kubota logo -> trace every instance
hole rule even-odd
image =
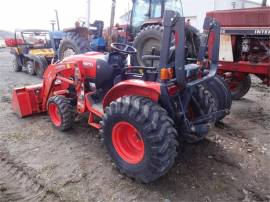
[[[83,65],[86,66],[94,67],[94,64],[90,62],[83,62]]]

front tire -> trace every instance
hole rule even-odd
[[[48,112],[52,123],[54,127],[61,131],[65,131],[69,129],[73,126],[74,118],[74,109],[72,105],[71,104],[70,100],[65,97],[61,96],[54,96],[48,99]]]
[[[229,82],[230,90],[231,90],[232,98],[235,100],[239,100],[246,95],[251,87],[251,78],[249,74],[245,75],[240,79],[234,78],[231,79],[237,81],[233,81]]]
[[[100,132],[104,138],[104,142],[108,151],[119,170],[131,178],[135,179],[140,182],[147,183],[154,181],[165,174],[173,165],[177,155],[176,148],[178,144],[176,140],[177,132],[171,119],[167,114],[167,112],[157,104],[146,98],[135,96],[130,96],[128,97],[123,97],[111,103],[109,107],[106,108],[105,113],[101,122],[101,127]]]

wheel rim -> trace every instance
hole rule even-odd
[[[231,92],[235,92],[239,91],[240,87],[242,84],[242,80],[236,80],[232,78],[229,82],[229,87],[231,91]]]
[[[26,68],[27,66],[27,72],[32,75],[34,72],[33,63],[29,62],[28,61]]]
[[[125,161],[131,164],[138,164],[143,159],[144,155],[144,143],[142,138],[136,128],[129,123],[124,121],[118,123],[113,127],[112,134],[112,139],[113,145],[116,151],[121,158]]]
[[[53,122],[54,125],[59,126],[61,125],[61,117],[59,112],[58,107],[55,103],[50,103],[48,109],[49,114],[52,122]]]
[[[63,57],[65,58],[71,56],[71,55],[75,55],[76,54],[74,50],[70,48],[67,48],[63,53]]]

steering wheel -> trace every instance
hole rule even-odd
[[[111,43],[111,48],[119,52],[127,54],[135,54],[137,53],[137,49],[132,46],[122,43]]]

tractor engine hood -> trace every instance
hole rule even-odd
[[[112,82],[113,70],[108,63],[108,59],[109,55],[107,54],[102,53],[98,52],[89,52],[87,53],[78,55],[74,55],[66,58],[61,62],[64,63],[73,63],[77,62],[82,61],[84,67],[85,73],[86,78],[91,82],[95,83],[97,89],[100,88],[110,85],[111,80]]]

